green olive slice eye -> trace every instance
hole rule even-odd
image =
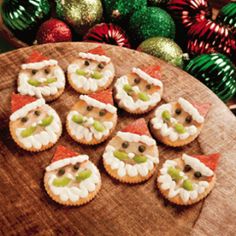
[[[185,180],[184,180],[183,184],[183,188],[188,191],[192,191],[193,189],[193,185],[191,181],[187,179]]]
[[[92,75],[91,74],[91,78],[98,80],[102,78],[103,76],[103,74],[98,71],[94,71]]]
[[[58,176],[60,176],[64,175],[65,171],[64,169],[59,169],[57,173]]]
[[[22,119],[21,117],[21,122],[25,123],[26,122],[28,121],[28,117],[23,117]]]
[[[34,111],[34,113],[36,116],[40,116],[41,112],[39,110],[35,110],[37,111]]]
[[[186,124],[187,123],[191,123],[192,119],[192,117],[191,116],[187,116],[185,119]]]
[[[138,148],[139,152],[143,153],[146,149],[147,148],[143,145],[140,145]]]
[[[128,84],[125,84],[123,87],[124,91],[128,93],[132,92],[133,90],[132,86]]]
[[[183,178],[180,174],[180,170],[172,166],[171,165],[168,169],[168,173],[172,178],[174,181],[178,181],[182,179]]]
[[[179,115],[181,114],[182,110],[179,108],[178,107],[175,111],[176,114]]]
[[[194,173],[194,175],[196,178],[200,178],[202,176],[201,172],[197,171]]]
[[[106,114],[106,110],[103,109],[99,111],[99,116],[104,116]]]
[[[54,180],[52,184],[56,187],[64,187],[68,185],[71,181],[71,179],[65,176],[60,178],[54,179]]]
[[[27,128],[22,131],[21,131],[20,135],[22,136],[20,137],[26,138],[32,135],[34,135],[32,134],[36,131],[37,127],[35,126],[31,126]]]
[[[185,127],[181,124],[180,123],[176,123],[174,127],[176,132],[180,134],[182,134],[186,132],[186,131]]]
[[[128,149],[129,144],[130,143],[126,141],[122,143],[122,148],[126,149],[127,147]]]
[[[93,110],[93,106],[89,106],[91,105],[87,106],[87,111],[92,111]]]
[[[93,126],[96,131],[101,132],[102,132],[106,129],[102,123],[98,121],[94,121]]]
[[[191,170],[193,168],[189,165],[187,163],[184,167],[184,172],[187,172]]]
[[[76,177],[76,181],[78,181],[79,182],[84,180],[88,178],[92,175],[92,171],[88,169],[87,169],[85,170],[84,170],[79,173],[78,174]]]
[[[134,80],[135,84],[139,84],[141,80],[140,78],[135,78]]]
[[[86,71],[81,69],[77,69],[76,72],[76,74],[82,76],[86,76],[87,74],[87,72]]]
[[[51,115],[49,116],[48,116],[43,119],[42,120],[40,124],[39,125],[43,127],[49,126],[53,121],[54,117]]]
[[[167,121],[169,121],[171,119],[171,115],[169,111],[167,110],[166,110],[162,112],[162,118]]]
[[[84,63],[85,66],[89,66],[90,65],[89,61],[86,60]]]

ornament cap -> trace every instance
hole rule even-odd
[[[121,15],[118,9],[116,9],[112,11],[112,18],[113,18],[117,19],[120,18]]]

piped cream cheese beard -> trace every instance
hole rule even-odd
[[[204,118],[193,105],[183,98],[179,98],[177,103],[170,103],[162,105],[155,110],[154,118],[151,119],[151,123],[154,129],[158,130],[163,137],[167,137],[173,142],[179,140],[184,140],[188,138],[197,134],[199,128],[202,124],[204,122]]]
[[[158,154],[158,150],[155,141],[150,137],[146,135],[139,135],[131,133],[125,132],[118,132],[116,136],[111,140],[107,146],[103,155],[103,159],[105,164],[109,166],[112,170],[116,170],[119,177],[129,176],[131,177],[135,177],[139,175],[143,177],[147,176],[159,162]]]
[[[44,146],[46,146],[52,143],[56,143],[61,133],[61,122],[59,117],[55,110],[48,106],[43,99],[39,99],[34,102],[26,105],[11,115],[10,119],[12,127],[13,133],[14,131],[17,138],[18,142],[22,144],[26,149],[34,148],[32,149],[40,150]]]
[[[64,202],[68,201],[75,202],[79,201],[81,199],[88,197],[88,195],[96,190],[97,186],[101,184],[101,179],[100,174],[97,168],[93,163],[89,161],[87,155],[79,155],[79,156],[68,158],[54,162],[46,168],[46,173],[45,178],[50,190],[54,195],[58,196],[61,201]]]
[[[112,63],[111,62],[109,57],[88,53],[79,53],[79,59],[78,59],[68,66],[68,73],[72,82],[77,88],[87,92],[94,92],[105,86],[106,88],[114,76],[114,67]]]
[[[71,131],[72,135],[74,135],[78,140],[83,139],[84,139],[88,142],[89,142],[94,138],[98,140],[102,139],[103,137],[108,135],[110,131],[113,127],[114,126],[113,122],[109,121],[105,121],[103,122],[95,120],[93,117],[81,116],[83,115],[76,111],[71,111],[68,115],[67,120],[69,124],[69,128]]]
[[[21,66],[21,70],[18,77],[18,92],[24,95],[36,96],[40,98],[43,97],[52,96],[58,93],[59,90],[64,89],[65,85],[65,76],[63,71],[56,60],[44,60],[44,61],[32,63],[24,64]]]
[[[200,194],[202,194],[209,186],[209,177],[213,177],[214,172],[197,159],[188,155],[183,154],[182,158],[172,160],[168,160],[164,163],[162,168],[160,170],[160,174],[157,181],[160,185],[160,188],[165,191],[168,191],[168,198],[174,198],[179,196],[182,201],[186,203],[190,200],[196,200]]]
[[[116,94],[116,98],[118,101],[120,107],[127,108],[129,111],[134,112],[139,109],[144,112],[148,110],[151,107],[155,106],[161,99],[162,94],[163,90],[163,85],[161,81],[155,78],[153,78],[139,68],[132,68],[133,75],[123,76],[118,79],[115,84]]]
[[[67,116],[67,124],[70,134],[76,138],[76,140],[80,141],[85,140],[86,142],[90,142],[94,140],[98,141],[103,139],[108,136],[113,129],[116,124],[117,114],[116,116],[117,109],[113,105],[100,102],[86,95],[81,95],[80,100],[72,109]]]

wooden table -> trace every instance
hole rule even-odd
[[[16,80],[20,65],[31,51],[31,48],[25,48],[0,55],[0,116],[1,120],[0,127],[0,161],[1,165],[0,172],[0,235],[136,235],[231,235],[236,234],[236,225],[235,221],[236,213],[236,140],[236,119],[224,104],[207,88],[194,78],[183,71],[149,55],[135,51],[108,45],[103,45],[107,53],[112,59],[115,65],[117,77],[130,71],[133,66],[150,65],[157,64],[161,65],[162,77],[165,89],[162,103],[176,100],[180,96],[200,102],[211,102],[212,106],[203,129],[198,139],[191,144],[183,148],[173,149],[158,143],[161,163],[166,159],[178,157],[184,152],[209,154],[215,152],[220,152],[222,156],[217,170],[217,183],[212,193],[204,200],[199,203],[189,207],[177,207],[165,201],[155,187],[156,174],[146,183],[132,186],[120,183],[112,179],[106,174],[101,161],[101,157],[106,143],[91,148],[76,144],[67,134],[65,130],[58,144],[63,144],[83,153],[89,154],[91,159],[99,168],[101,172],[103,185],[99,195],[90,203],[81,207],[63,207],[53,202],[47,195],[43,187],[44,168],[48,165],[56,148],[36,154],[32,154],[18,148],[9,135],[8,120],[10,113],[10,97],[12,92],[16,90]],[[64,70],[70,61],[81,51],[85,51],[96,46],[94,44],[84,43],[61,43],[37,46],[36,48],[52,58],[58,59]],[[51,104],[58,112],[64,124],[66,113],[79,96],[67,85],[65,93],[57,100]],[[137,118],[119,110],[119,122],[116,131],[129,122]],[[151,113],[144,117],[148,121]]]

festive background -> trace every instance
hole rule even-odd
[[[41,44],[54,42],[75,41],[83,41],[105,43],[135,49],[153,55],[187,71],[206,85],[233,109],[235,104],[236,86],[236,12],[236,1],[184,0],[69,0],[27,0],[23,1],[17,0],[2,0],[1,5],[0,37],[1,53],[15,48],[35,44]]]

